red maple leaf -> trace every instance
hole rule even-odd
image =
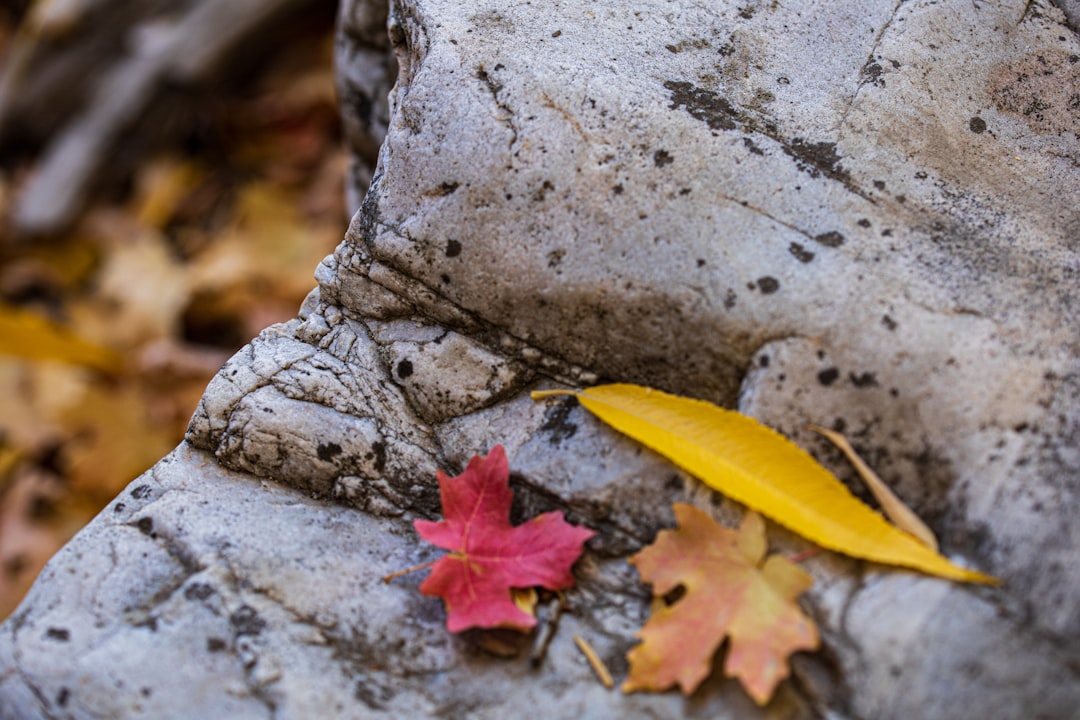
[[[421,538],[452,552],[436,562],[429,577],[420,586],[421,593],[442,597],[448,610],[447,627],[453,633],[472,627],[507,627],[524,631],[536,625],[536,618],[518,607],[512,599],[511,588],[543,587],[553,590],[569,588],[575,583],[570,569],[582,552],[584,542],[594,535],[593,531],[566,523],[561,511],[545,513],[520,526],[511,526],[509,516],[513,494],[508,484],[509,470],[505,450],[497,444],[486,457],[474,456],[461,476],[451,477],[437,471],[444,519],[438,522],[418,520],[413,524]]]

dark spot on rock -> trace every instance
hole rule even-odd
[[[698,258],[696,261],[696,266],[699,268],[704,267],[706,264],[706,260],[702,258]]]
[[[448,239],[445,250],[445,256],[450,258],[457,257],[462,253],[462,245],[458,240],[452,239]]]
[[[542,432],[550,433],[550,440],[551,444],[558,446],[562,441],[573,437],[579,427],[568,419],[571,412],[579,403],[575,397],[567,397],[557,404],[548,408],[545,413],[544,420],[539,429]]]
[[[255,609],[247,605],[244,605],[230,615],[229,622],[233,627],[237,635],[259,635],[266,626],[266,621],[259,616]]]
[[[893,332],[898,326],[897,322],[887,315],[882,316],[882,323],[885,328]]]
[[[386,445],[382,442],[376,442],[371,445],[374,456],[374,466],[377,472],[381,472],[385,469],[386,461]]]
[[[757,155],[764,156],[764,151],[758,146],[754,142],[750,137],[744,137],[743,142],[744,146],[752,153]]]
[[[865,372],[860,374],[850,373],[849,378],[853,385],[858,388],[877,387],[878,385],[875,374],[870,372]]]
[[[862,218],[857,221],[857,223],[860,227],[867,228],[871,227],[871,221],[866,218]]]
[[[893,231],[891,228],[887,228],[882,230],[881,235],[884,237],[890,237],[893,235]]]
[[[449,275],[444,273],[440,275],[440,279],[443,284],[450,284],[451,280],[450,276]]]
[[[882,67],[876,60],[869,60],[864,66],[861,72],[862,78],[864,83],[871,83],[880,86],[884,86],[884,82],[881,78],[883,71]]]
[[[553,250],[547,254],[547,266],[550,268],[555,268],[559,266],[566,253],[564,249],[558,248]]]
[[[445,196],[451,194],[459,188],[460,184],[456,182],[443,182],[439,187],[439,194]]]
[[[756,281],[758,288],[762,294],[766,295],[775,293],[779,289],[780,285],[779,281],[775,278],[770,276],[763,276]]]
[[[725,309],[730,310],[734,308],[737,300],[737,296],[733,289],[728,289],[724,300],[723,305]]]
[[[825,386],[830,386],[839,378],[839,370],[835,367],[831,367],[821,371],[817,374],[817,378],[820,383]]]
[[[146,484],[142,484],[133,489],[130,493],[133,498],[138,499],[143,499],[149,495],[151,491],[151,487]]]
[[[845,239],[843,235],[836,231],[830,231],[815,236],[814,240],[818,243],[825,246],[834,248],[843,245]]]
[[[673,158],[665,149],[660,149],[655,152],[653,157],[654,163],[656,167],[663,167],[673,163]]]
[[[879,180],[874,180],[873,185],[876,189],[880,191],[884,191],[886,186],[886,182]]]
[[[971,132],[978,134],[985,132],[987,128],[986,122],[981,117],[975,116],[969,120],[969,128]]]
[[[126,507],[124,503],[117,503],[114,507],[113,509],[115,513],[119,513],[123,511]]]
[[[227,647],[227,643],[223,639],[215,637],[207,638],[207,648],[208,652],[214,653],[222,651]]]
[[[137,528],[144,534],[152,538],[157,537],[153,530],[153,521],[151,517],[144,517],[139,519],[136,523]]]
[[[812,261],[816,254],[807,250],[799,243],[792,242],[789,246],[789,252],[797,259],[801,262],[806,263]]]
[[[330,461],[342,452],[342,447],[337,443],[320,443],[317,448],[317,455],[321,461]]]
[[[536,202],[541,202],[545,200],[547,192],[555,189],[554,185],[549,180],[545,180],[539,189],[533,193],[533,200]]]
[[[69,641],[70,637],[70,631],[65,628],[49,627],[46,632],[46,637],[50,639],[65,642]]]
[[[555,30],[551,35],[552,38],[557,38],[561,36],[562,32],[561,30]]]
[[[770,356],[766,354],[762,354],[758,359],[758,363],[759,367],[764,368],[769,367],[770,363]]]
[[[755,7],[751,5],[746,5],[748,6],[743,7],[738,10],[738,17],[745,19],[751,19],[754,15],[756,11]]]
[[[151,697],[152,693],[152,689],[148,687],[144,687],[140,689],[140,693],[143,697],[147,698]]]
[[[146,628],[153,632],[157,632],[158,628],[158,619],[154,615],[145,620],[134,624],[133,627],[140,628]]]
[[[797,138],[788,143],[781,143],[784,151],[795,160],[798,167],[815,178],[822,174],[831,179],[836,180],[848,186],[852,185],[850,175],[840,164],[841,159],[836,150],[836,143],[828,142],[811,143],[801,138]]]
[[[687,195],[691,193],[691,188],[681,188],[679,191],[679,196],[683,196]]]
[[[889,393],[891,397],[895,398],[899,396],[899,391],[898,389],[894,387],[895,388],[890,388]]]
[[[674,54],[679,54],[680,50],[676,45],[668,44],[664,46],[668,51]]]
[[[184,597],[188,600],[205,600],[216,592],[211,584],[205,583],[193,583],[184,589]]]
[[[688,82],[669,81],[664,82],[664,87],[671,92],[671,102],[670,109],[685,108],[686,112],[696,119],[704,122],[713,130],[730,130],[735,128],[736,111],[726,99],[713,92],[699,88]]]
[[[925,171],[917,171],[914,176],[917,179],[925,179],[929,176],[928,175]]]
[[[621,195],[624,191],[624,186],[620,183],[612,186],[612,192],[617,195]]]
[[[406,359],[402,359],[396,366],[395,371],[399,379],[405,379],[411,376],[414,371],[414,367],[410,360]]]
[[[58,706],[62,708],[67,706],[67,704],[70,698],[70,692],[68,688],[62,687],[58,692],[56,696],[56,702]]]
[[[682,478],[679,475],[671,474],[665,482],[665,489],[671,492],[678,492],[684,489],[684,483]]]
[[[784,85],[789,85],[791,81],[788,77],[784,76],[780,76],[777,80],[778,83]]]

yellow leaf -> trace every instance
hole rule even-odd
[[[933,550],[939,550],[936,537],[930,528],[899,498],[891,490],[858,455],[844,436],[840,433],[815,425],[810,425],[809,429],[822,435],[828,439],[842,451],[855,468],[880,505],[885,514],[895,525],[911,534]]]
[[[0,305],[0,353],[33,360],[52,360],[87,366],[110,372],[118,370],[122,364],[122,357],[110,349],[87,342],[65,328],[39,315],[8,306]]]
[[[829,472],[794,443],[750,417],[701,401],[679,397],[636,385],[614,384],[577,391],[550,391],[533,393],[534,399],[560,394],[574,394],[584,407],[608,424],[652,449],[715,489],[768,517],[818,545],[857,558],[915,569],[955,580],[996,584],[996,578],[957,566],[889,522],[859,500]]]

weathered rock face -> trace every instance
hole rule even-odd
[[[1076,320],[1080,181],[1080,42],[1061,12],[1050,5],[916,2],[797,6],[656,0],[627,9],[583,2],[502,6],[411,0],[392,5],[388,29],[399,69],[375,176],[343,245],[317,270],[318,285],[293,323],[269,329],[225,366],[207,390],[184,445],[137,482],[51,563],[19,612],[0,628],[0,694],[5,717],[402,715],[491,718],[543,708],[560,717],[1068,717],[1080,706],[1080,569],[1074,518],[1080,510],[1080,326]],[[533,404],[526,391],[554,383],[587,384],[599,378],[645,383],[739,408],[798,438],[846,477],[838,458],[802,429],[810,421],[842,428],[880,472],[937,532],[947,554],[1004,578],[1003,589],[973,588],[825,556],[807,564],[818,580],[805,605],[823,628],[825,651],[796,659],[795,676],[764,711],[755,708],[730,682],[714,679],[691,699],[604,692],[568,639],[576,632],[588,638],[618,675],[648,596],[623,559],[671,521],[670,502],[692,501],[731,522],[740,510],[565,402]],[[472,636],[450,637],[443,628],[440,602],[417,594],[415,577],[384,587],[378,577],[434,556],[412,533],[410,519],[438,514],[434,468],[456,469],[498,441],[508,446],[521,515],[555,507],[599,531],[579,567],[579,583],[542,667],[483,655]],[[393,67],[377,50],[381,7],[354,1],[342,9],[341,58],[361,58],[340,73],[357,153],[381,135],[375,93]],[[787,549],[804,545],[774,526],[773,542]]]

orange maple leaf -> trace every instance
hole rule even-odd
[[[686,593],[671,605],[660,605],[636,636],[643,641],[629,652],[630,672],[622,691],[664,690],[677,683],[685,695],[692,693],[709,674],[714,653],[726,636],[731,638],[724,669],[726,675],[737,678],[759,706],[768,702],[779,682],[789,674],[787,657],[797,650],[818,648],[819,640],[816,625],[803,614],[794,600],[812,585],[812,578],[802,569],[776,554],[766,558],[765,523],[757,513],[748,512],[738,531],[722,527],[693,506],[678,503],[673,506],[678,528],[660,532],[655,542],[630,559],[644,580],[653,585],[653,594],[661,598],[681,585]]]

